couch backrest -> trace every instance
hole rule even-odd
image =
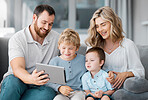
[[[148,45],[140,45],[136,46],[138,47],[141,61],[145,69],[145,74],[147,81],[148,79]]]
[[[0,48],[0,83],[2,79],[3,78],[3,74],[7,72],[8,68],[8,42],[9,38],[0,38],[0,45],[1,43]],[[145,68],[145,73],[147,81],[148,79],[148,45],[143,46],[141,45],[136,46],[138,47],[140,55],[140,58],[142,63]],[[87,49],[86,45],[82,45],[79,50],[78,53],[85,55],[86,49]]]
[[[8,68],[8,42],[9,38],[0,38],[0,83],[3,77],[3,74],[7,72]]]

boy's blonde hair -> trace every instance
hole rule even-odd
[[[58,41],[58,45],[59,47],[60,43],[67,42],[65,43],[69,43],[67,44],[73,43],[74,47],[75,45],[78,50],[80,46],[80,39],[79,34],[75,31],[71,29],[68,28],[64,30],[61,34]]]

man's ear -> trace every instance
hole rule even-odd
[[[104,60],[101,60],[100,62],[100,66],[102,66],[104,64]]]
[[[37,15],[35,14],[33,14],[33,21],[34,23],[37,19]]]

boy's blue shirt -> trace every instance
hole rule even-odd
[[[93,93],[95,93],[95,92],[100,90],[104,91],[104,92],[109,90],[113,90],[112,85],[108,82],[106,78],[108,77],[108,73],[101,69],[100,70],[94,77],[95,78],[92,78],[91,73],[89,71],[84,74],[82,78],[82,82],[83,90],[89,90]]]
[[[66,78],[66,85],[71,87],[72,89],[77,90],[82,90],[82,81],[81,79],[84,73],[87,71],[85,67],[85,56],[78,54],[77,55],[74,59],[70,61],[66,61],[62,59],[58,56],[57,56],[52,59],[51,60],[49,63],[49,65],[55,65],[60,67],[64,67],[65,68]],[[47,82],[49,83],[45,84],[51,87],[55,90],[58,91],[58,88],[62,85],[58,84],[51,83]]]

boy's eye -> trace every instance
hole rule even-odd
[[[88,60],[85,60],[85,62],[88,62]]]
[[[95,60],[90,60],[93,61]]]
[[[68,48],[71,50],[73,50],[73,48]]]

